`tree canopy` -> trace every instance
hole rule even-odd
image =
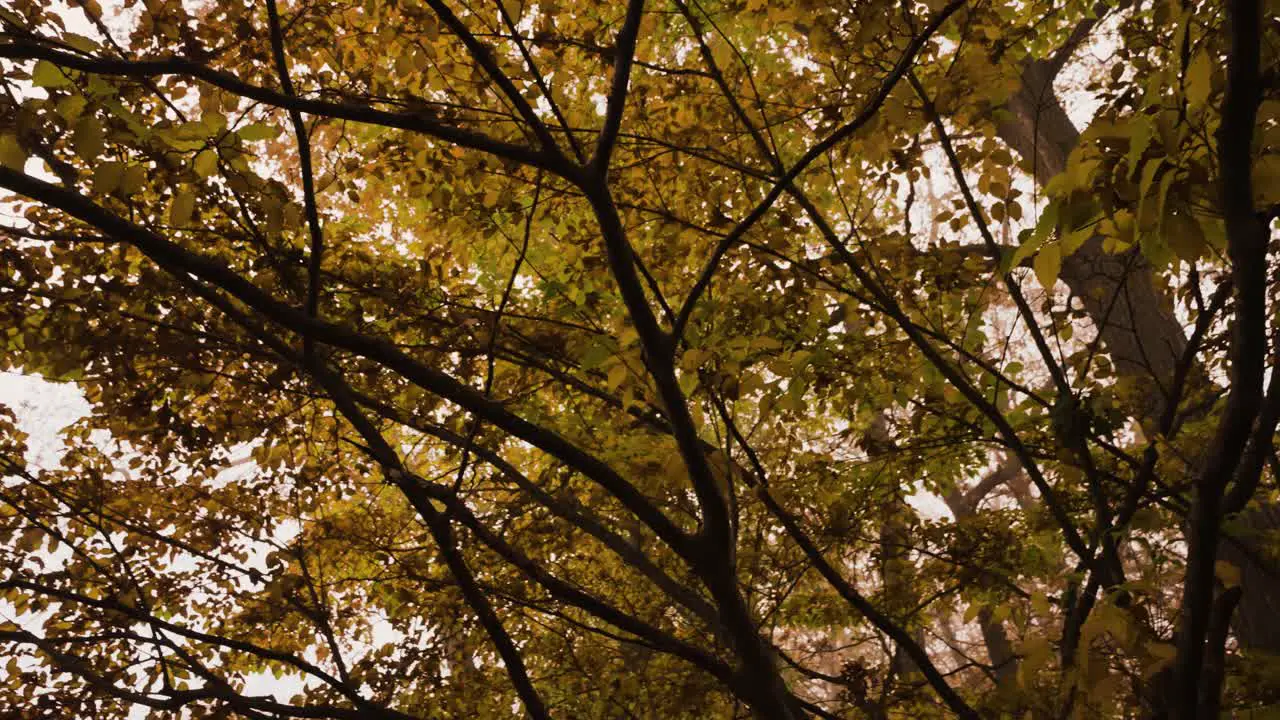
[[[92,411],[65,431],[61,463],[31,461],[15,413],[0,404],[1,704],[24,718],[926,718],[1263,717],[1280,707],[1280,500],[1274,439],[1280,407],[1277,262],[1270,252],[1280,209],[1280,6],[1273,0],[1109,2],[710,0],[231,0],[212,2],[6,0],[0,7],[0,328],[0,367],[77,385]],[[264,676],[288,690],[262,695]]]

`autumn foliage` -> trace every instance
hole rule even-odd
[[[1268,717],[1280,707],[1280,500],[1274,439],[1280,407],[1277,262],[1271,253],[1280,207],[1280,7],[1272,0],[1118,2],[645,0],[302,0],[2,2],[0,8],[0,368],[76,385],[92,411],[65,431],[61,462],[32,461],[16,414],[0,404],[0,716],[20,718],[1165,718]]]

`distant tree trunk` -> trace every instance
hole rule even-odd
[[[1168,387],[1177,363],[1188,343],[1184,329],[1173,313],[1173,303],[1167,294],[1156,286],[1151,268],[1139,255],[1105,253],[1100,236],[1094,236],[1063,262],[1060,278],[1080,300],[1112,358],[1118,375],[1144,379],[1148,391],[1137,411],[1146,426],[1161,414],[1165,399],[1160,387]],[[1080,134],[1062,107],[1052,87],[1057,68],[1049,61],[1039,60],[1026,65],[1019,91],[1007,102],[1008,118],[997,126],[1000,138],[1034,168],[1035,181],[1042,186],[1065,169],[1068,155],[1078,142]],[[1235,543],[1224,543],[1218,557],[1241,569],[1243,595],[1233,624],[1241,646],[1280,654],[1280,580],[1272,567],[1259,564],[1260,553],[1244,551]],[[1266,504],[1249,508],[1237,518],[1253,539],[1280,528],[1280,506]]]
[[[1002,622],[996,619],[990,607],[982,607],[978,613],[977,619],[996,681],[1001,685],[1014,681],[1018,668],[1017,658]],[[986,495],[1000,485],[1015,483],[1017,479],[1023,476],[1021,463],[1011,457],[1006,459],[991,473],[978,482],[975,486],[963,492],[958,489],[946,496],[945,501],[958,523],[974,516],[978,505]],[[985,584],[985,579],[979,578],[979,584]]]
[[[909,555],[909,533],[908,520],[913,510],[906,502],[903,488],[895,485],[890,491],[890,496],[879,505],[880,523],[879,535],[880,571],[884,598],[890,611],[900,616],[903,624],[910,626],[913,637],[918,644],[924,644],[924,630],[907,615],[918,603],[918,596],[913,581],[913,567]],[[870,458],[882,457],[896,450],[896,443],[889,431],[887,413],[882,412],[875,417],[861,441],[861,446]],[[908,677],[918,672],[919,668],[899,645],[894,647],[891,663],[892,672],[899,677]]]
[[[892,497],[881,506],[880,546],[881,552],[881,578],[888,606],[901,613],[903,623],[908,625],[916,642],[923,645],[925,640],[923,628],[908,615],[918,603],[918,593],[914,584],[914,566],[911,562],[909,548],[910,535],[908,519],[912,509],[906,502],[900,489],[894,489]],[[905,678],[918,674],[919,668],[900,646],[894,649],[892,664],[895,675]]]

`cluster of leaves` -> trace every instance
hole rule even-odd
[[[60,12],[36,0],[10,0],[0,11],[0,176],[11,218],[0,230],[0,366],[78,384],[93,411],[67,430],[61,467],[33,466],[12,413],[0,414],[0,639],[7,651],[0,702],[32,716],[124,717],[141,707],[160,717],[1015,717],[1198,717],[1270,707],[1280,690],[1274,449],[1280,382],[1270,377],[1278,286],[1268,246],[1280,201],[1280,108],[1274,3],[1076,3],[682,0],[619,3],[413,0],[128,1],[109,11],[88,0]],[[1054,91],[1064,67],[1086,79],[1071,99],[1098,107],[1079,132]],[[251,690],[272,675],[285,690],[267,697]]]

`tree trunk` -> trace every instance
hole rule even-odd
[[[1002,622],[996,619],[992,610],[987,606],[978,611],[977,618],[997,684],[1004,685],[1013,682],[1018,670],[1018,660]],[[1022,474],[1022,465],[1015,459],[1006,459],[994,472],[984,478],[974,487],[962,492],[958,489],[946,496],[945,501],[958,523],[975,515],[978,504],[991,490],[1002,484],[1010,483]],[[985,584],[989,582],[985,577],[979,580]]]
[[[880,572],[884,595],[891,613],[900,617],[903,624],[907,626],[918,644],[924,645],[923,628],[906,613],[918,605],[919,597],[914,584],[914,566],[910,560],[909,547],[910,536],[908,522],[913,510],[906,502],[901,487],[895,486],[880,507]],[[881,457],[896,450],[896,443],[889,431],[887,412],[882,412],[875,417],[860,444],[871,459]],[[891,661],[892,673],[901,679],[918,674],[919,668],[901,646],[895,644]]]
[[[1150,266],[1138,255],[1104,253],[1101,238],[1095,236],[1063,262],[1060,278],[1082,300],[1086,312],[1096,326],[1120,377],[1140,378],[1148,387],[1137,411],[1145,426],[1161,414],[1176,364],[1187,346],[1186,332],[1174,315],[1171,298],[1156,285]],[[1065,169],[1069,153],[1079,141],[1079,133],[1063,109],[1053,90],[1054,64],[1038,60],[1025,66],[1020,89],[1006,105],[1009,115],[996,129],[1002,140],[1032,166],[1037,184],[1042,186]],[[1229,542],[1224,543],[1218,557],[1240,568],[1243,593],[1233,625],[1241,646],[1280,654],[1280,583],[1275,572],[1257,562],[1266,558]],[[1255,548],[1263,534],[1280,529],[1280,506],[1268,504],[1241,512],[1239,520],[1251,537],[1243,539]]]

